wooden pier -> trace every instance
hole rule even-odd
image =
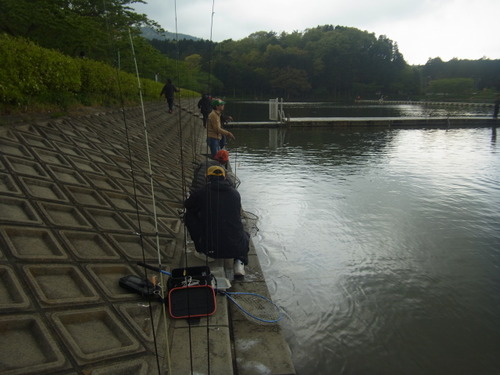
[[[312,117],[304,118],[288,118],[283,121],[239,122],[231,122],[225,125],[226,128],[266,128],[289,127],[352,127],[356,126],[365,127],[411,128],[452,128],[475,127],[495,127],[500,124],[500,120],[490,117],[482,116],[480,117],[338,117],[316,118]]]

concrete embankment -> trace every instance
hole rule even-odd
[[[0,130],[0,311],[0,372],[7,374],[233,374],[294,374],[289,351],[278,326],[256,325],[246,319],[221,296],[217,296],[217,314],[194,325],[188,325],[186,321],[169,319],[164,305],[155,300],[151,302],[120,287],[117,280],[126,275],[146,275],[138,260],[157,266],[160,253],[162,267],[168,270],[184,265],[193,266],[206,264],[193,256],[193,246],[185,241],[185,230],[179,212],[193,172],[193,163],[201,160],[206,151],[204,131],[194,101],[186,101],[172,115],[167,114],[163,103],[146,104],[146,128],[141,108],[95,112],[91,114],[57,119],[16,121],[12,126],[3,121]],[[246,279],[233,282],[233,290],[254,292],[269,295],[255,251],[252,246]],[[231,262],[218,261],[208,264],[217,276],[232,278]],[[162,276],[148,270],[147,276]]]

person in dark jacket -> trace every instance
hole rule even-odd
[[[229,184],[225,177],[225,169],[219,166],[213,166],[208,169],[207,174],[209,181],[204,188],[194,191],[184,203],[186,209],[185,220],[186,226],[195,245],[196,250],[212,258],[234,258],[234,276],[245,276],[244,265],[248,265],[249,234],[245,232],[241,219],[241,198],[239,192]]]
[[[208,116],[212,110],[212,108],[211,101],[212,101],[211,97],[207,94],[203,94],[197,105],[203,117],[202,122],[203,120],[203,126],[206,127]]]
[[[169,114],[173,112],[174,94],[176,92],[180,92],[180,89],[179,89],[172,83],[171,79],[167,79],[167,82],[162,89],[160,96],[164,95],[167,101],[169,110]]]

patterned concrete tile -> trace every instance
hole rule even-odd
[[[0,341],[0,364],[2,364],[2,373],[12,375],[21,375],[49,373],[68,368],[64,355],[55,343],[53,336],[39,315],[28,315],[20,315],[0,316],[0,332],[2,332],[2,338]]]
[[[51,319],[71,354],[74,360],[80,364],[84,364],[112,357],[121,357],[144,351],[144,347],[140,343],[121,322],[118,316],[110,309],[106,307],[98,307],[90,309],[79,309],[71,311],[63,311],[51,313]]]

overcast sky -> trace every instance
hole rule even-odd
[[[239,40],[257,31],[291,32],[304,30],[327,24],[354,27],[378,35],[384,35],[398,44],[400,51],[410,65],[425,64],[429,58],[440,57],[444,62],[453,58],[466,59],[500,59],[500,0],[307,0],[214,0],[146,0],[147,4],[136,4],[136,12],[145,14],[151,19],[156,21],[167,31],[190,35],[217,42],[228,39]],[[214,8],[212,37],[211,34],[212,7],[214,3]]]

